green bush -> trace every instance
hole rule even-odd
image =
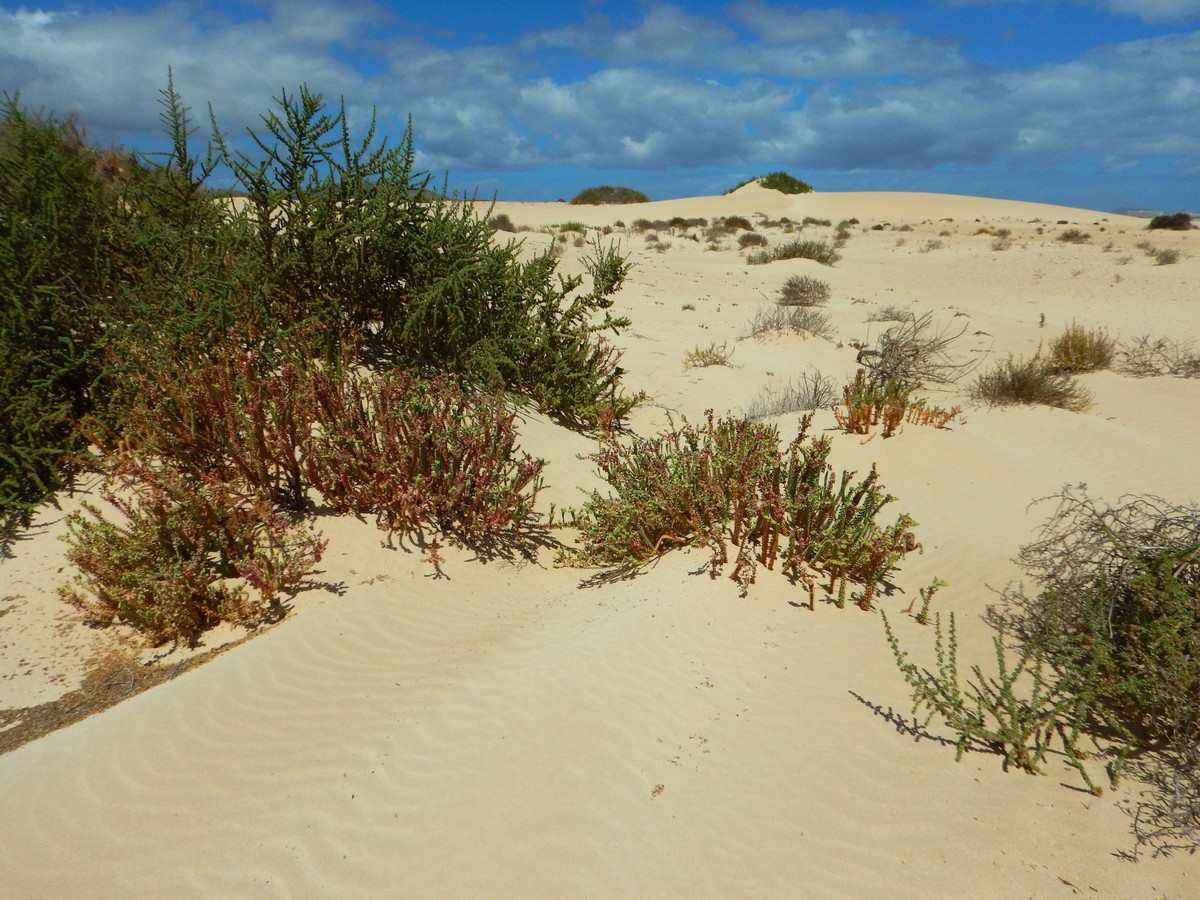
[[[1048,658],[1056,670],[1074,678],[1117,744],[1113,751],[1119,761],[1132,753],[1140,754],[1139,767],[1159,789],[1138,814],[1139,837],[1152,842],[1179,841],[1194,852],[1200,841],[1200,508],[1146,495],[1123,497],[1115,506],[1098,502],[1081,489],[1069,488],[1054,497],[1058,507],[1044,525],[1038,539],[1022,549],[1018,560],[1039,586],[1034,594],[1011,590],[997,619]]]
[[[764,176],[759,176],[744,180],[724,193],[731,193],[752,182],[757,181],[765,188],[779,191],[785,194],[800,194],[812,192],[813,188],[806,183],[783,171],[776,171]]]
[[[569,202],[574,205],[600,205],[642,203],[649,202],[649,198],[641,192],[627,187],[617,187],[606,185],[588,188],[575,195]]]
[[[914,521],[902,514],[891,527],[876,522],[881,510],[895,498],[882,492],[875,469],[859,482],[847,471],[838,479],[826,461],[833,444],[827,436],[808,440],[809,416],[785,451],[781,452],[776,428],[736,419],[715,420],[710,411],[705,427],[688,426],[648,440],[624,444],[610,431],[602,437],[600,450],[592,457],[616,494],[610,497],[595,491],[575,518],[585,544],[573,561],[586,565],[639,565],[675,547],[693,545],[711,547],[710,573],[715,578],[726,564],[732,564],[731,578],[744,588],[753,581],[758,564],[772,569],[778,560],[785,575],[808,587],[810,604],[815,604],[815,570],[829,578],[827,589],[844,603],[847,581],[863,585],[859,606],[869,610],[876,590],[904,552],[905,536]]]
[[[1192,229],[1192,217],[1188,213],[1182,212],[1177,213],[1166,215],[1159,215],[1152,218],[1147,226],[1149,230],[1163,229],[1185,231]]]
[[[763,264],[775,261],[800,258],[813,260],[824,265],[832,266],[842,258],[832,245],[824,241],[794,239],[771,248],[749,254],[746,260],[748,264]]]
[[[1022,404],[1040,404],[1076,411],[1086,410],[1091,405],[1092,395],[1071,376],[1053,371],[1043,360],[1036,356],[1027,360],[1006,359],[990,371],[981,373],[970,387],[970,393],[973,399],[995,406]]]
[[[1086,329],[1079,325],[1072,323],[1064,332],[1050,343],[1048,365],[1057,373],[1077,373],[1095,371],[1110,368],[1115,357],[1117,342],[1101,329]]]
[[[222,620],[253,626],[281,615],[277,594],[294,589],[320,559],[326,545],[311,530],[275,513],[271,503],[212,473],[189,474],[171,465],[154,464],[139,455],[118,460],[101,495],[125,516],[125,525],[107,522],[94,505],[84,504],[89,515],[71,515],[68,558],[80,573],[59,592],[69,602],[86,611],[96,623],[122,622],[133,626],[157,644],[173,639],[194,642],[202,631]]]
[[[63,486],[87,445],[74,430],[78,418],[92,411],[99,399],[95,385],[105,367],[102,350],[107,313],[105,299],[114,293],[119,185],[111,176],[124,174],[127,161],[115,153],[103,154],[88,148],[74,122],[31,116],[19,107],[17,98],[6,98],[0,110],[0,361],[0,546],[16,527],[27,525],[34,508],[47,494]]]
[[[813,188],[808,184],[783,171],[775,171],[761,178],[761,185],[766,188],[778,191],[785,194],[800,194],[812,192]]]
[[[193,124],[170,76],[160,102],[170,150],[149,157],[89,148],[73,124],[26,115],[14,99],[5,100],[0,125],[0,392],[0,538],[27,522],[36,503],[63,484],[89,444],[79,425],[122,439],[139,404],[139,374],[146,371],[208,370],[228,351],[227,335],[241,334],[241,346],[276,361],[283,352],[335,366],[366,363],[446,372],[465,382],[525,395],[548,412],[573,423],[596,424],[622,418],[638,400],[621,392],[619,354],[601,333],[629,324],[609,311],[629,269],[624,255],[597,240],[584,276],[559,277],[553,252],[523,260],[517,243],[494,246],[494,231],[469,203],[430,189],[430,178],[415,171],[411,130],[393,147],[376,141],[373,122],[362,139],[352,138],[343,107],[328,110],[321,95],[306,88],[281,94],[246,153],[226,143],[214,122],[212,139],[203,155],[192,151]],[[207,183],[218,166],[232,172],[234,192],[216,193]]]

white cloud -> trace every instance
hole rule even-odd
[[[1090,0],[1091,4],[1098,6],[1110,12],[1133,15],[1148,22],[1184,21],[1200,17],[1200,0]]]
[[[220,19],[193,6],[171,5],[144,11],[77,14],[0,11],[0,90],[20,89],[26,106],[80,114],[87,126],[126,141],[158,128],[156,99],[171,65],[177,86],[201,118],[210,99],[225,130],[237,134],[270,107],[272,97],[303,82],[333,98],[342,95],[360,124],[375,105],[383,132],[395,134],[411,112],[422,164],[434,169],[481,171],[557,166],[637,169],[793,166],[830,170],[929,171],[940,166],[1044,165],[1070,162],[1090,154],[1117,170],[1154,157],[1177,167],[1192,165],[1200,138],[1200,33],[1183,33],[1103,47],[1069,63],[1009,70],[971,65],[955,48],[909,32],[892,20],[834,10],[814,11],[747,0],[729,8],[727,18],[706,18],[665,3],[650,7],[633,27],[615,28],[604,18],[526,37],[512,46],[443,47],[379,27],[385,14],[369,5],[278,1],[249,20]],[[552,70],[538,53],[548,48],[572,65]],[[1184,3],[1136,4],[1143,14]],[[347,60],[370,62],[362,72]]]

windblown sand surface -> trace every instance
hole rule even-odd
[[[911,705],[875,612],[797,605],[808,596],[767,571],[744,599],[728,579],[708,579],[705,552],[672,552],[634,577],[608,580],[590,571],[555,568],[549,551],[535,563],[480,562],[450,551],[440,579],[419,554],[385,548],[373,525],[329,518],[318,525],[332,541],[316,587],[300,594],[282,623],[151,690],[0,756],[0,893],[7,897],[163,896],[1195,897],[1200,858],[1184,855],[1127,862],[1136,782],[1094,799],[1065,765],[1039,777],[1004,771],[1000,758],[916,739],[880,713],[908,714]],[[886,324],[865,322],[869,313],[891,303],[966,330],[954,349],[964,359],[1030,355],[1072,321],[1126,338],[1142,334],[1200,340],[1200,234],[1146,233],[1144,220],[1072,209],[956,196],[866,193],[790,196],[750,187],[729,196],[596,209],[512,202],[495,207],[521,226],[723,216],[859,219],[836,268],[799,260],[749,267],[730,238],[716,251],[682,233],[659,232],[665,251],[617,228],[636,266],[614,309],[634,322],[620,338],[629,387],[654,397],[630,419],[642,435],[705,412],[741,413],[762,390],[815,367],[840,382],[856,370],[851,340],[872,340]],[[958,612],[962,662],[992,663],[991,632],[978,616],[1020,572],[1011,559],[1053,509],[1029,503],[1076,482],[1104,500],[1148,491],[1178,502],[1197,501],[1200,380],[1084,375],[1097,402],[1082,415],[1049,408],[967,409],[967,421],[942,431],[912,426],[890,440],[835,436],[834,464],[864,471],[875,461],[887,489],[918,522],[924,554],[909,554],[882,603],[914,657],[928,663],[932,634],[902,612],[935,574],[949,582],[934,608]],[[0,564],[0,703],[10,727],[83,684],[88,670],[108,659],[100,684],[119,690],[129,635],[89,630],[53,593],[64,578],[63,516],[78,501],[65,497]],[[798,336],[740,339],[786,277],[799,272],[829,281],[837,343]],[[543,505],[579,504],[599,480],[584,455],[595,443],[530,414],[521,428],[523,448],[549,461]],[[731,366],[684,369],[685,351],[715,343],[735,348]],[[1183,252],[1178,265],[1156,266],[1135,244],[1145,240]],[[996,251],[982,227],[1011,229],[1011,248]],[[1085,245],[1054,240],[1065,226],[1092,234]],[[532,248],[555,239],[536,230],[522,236]],[[580,250],[569,243],[563,266],[577,271]],[[943,406],[964,401],[952,391],[930,395]],[[172,669],[184,656],[176,652],[153,664]],[[800,416],[777,420],[788,437]]]

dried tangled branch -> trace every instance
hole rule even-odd
[[[913,386],[929,383],[940,384],[952,384],[978,366],[978,360],[963,362],[951,357],[949,347],[966,332],[966,324],[957,333],[948,328],[935,329],[932,311],[918,316],[914,314],[889,328],[878,337],[875,350],[866,349],[858,353],[858,364],[867,366],[884,382],[898,381]]]

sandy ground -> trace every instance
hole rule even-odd
[[[331,542],[316,588],[300,593],[283,622],[148,691],[0,756],[0,893],[12,897],[190,896],[1195,897],[1200,858],[1184,855],[1128,861],[1133,781],[1096,799],[1057,761],[1043,777],[1003,771],[1002,759],[916,738],[894,723],[911,707],[876,612],[797,605],[808,596],[767,572],[743,599],[731,582],[705,576],[706,553],[675,551],[630,579],[594,579],[595,572],[555,568],[549,552],[530,564],[484,563],[450,551],[441,579],[418,556],[383,547],[374,527],[345,518],[318,523]],[[645,435],[683,417],[742,412],[763,389],[815,368],[840,381],[855,371],[854,340],[871,342],[886,325],[866,318],[888,304],[935,316],[963,335],[954,347],[964,360],[1029,356],[1073,321],[1126,339],[1145,333],[1200,341],[1200,232],[1147,234],[1144,220],[1058,207],[956,196],[882,193],[783,195],[751,186],[732,195],[617,207],[500,203],[532,250],[558,238],[537,228],[571,222],[613,227],[636,266],[614,309],[634,322],[620,338],[628,387],[653,396],[630,420]],[[978,616],[1021,572],[1010,560],[1052,510],[1030,502],[1081,481],[1095,497],[1151,492],[1180,503],[1198,500],[1194,461],[1200,438],[1200,380],[1131,378],[1108,372],[1083,377],[1096,402],[1085,414],[1044,408],[966,409],[966,421],[943,431],[911,426],[890,440],[835,436],[834,464],[863,471],[876,462],[896,510],[915,516],[924,552],[907,557],[882,603],[914,657],[928,659],[932,635],[902,612],[934,575],[949,581],[935,608],[958,613],[963,662],[991,663],[991,633]],[[0,734],[84,685],[124,683],[112,669],[180,668],[182,653],[161,657],[118,630],[88,630],[54,592],[66,577],[63,519],[79,498],[62,498],[0,565]],[[802,260],[748,267],[732,238],[712,250],[689,229],[660,230],[658,249],[624,221],[728,216],[859,221],[833,269]],[[829,281],[835,340],[796,336],[744,338],[750,321],[791,273]],[[578,504],[599,481],[586,455],[594,442],[530,414],[522,424],[522,448],[549,460],[542,506]],[[729,366],[685,369],[685,352],[717,343],[734,349]],[[1137,244],[1181,250],[1181,262],[1158,267]],[[563,268],[577,270],[581,252],[569,232]],[[1083,244],[1055,240],[1068,226],[1091,234]],[[241,636],[232,631],[208,636],[203,652]],[[1006,250],[980,228],[1011,230]],[[932,395],[942,405],[966,402],[952,390]],[[803,236],[829,238],[833,229],[808,225]],[[788,237],[779,226],[760,229],[775,243]],[[788,437],[800,416],[776,419]]]

